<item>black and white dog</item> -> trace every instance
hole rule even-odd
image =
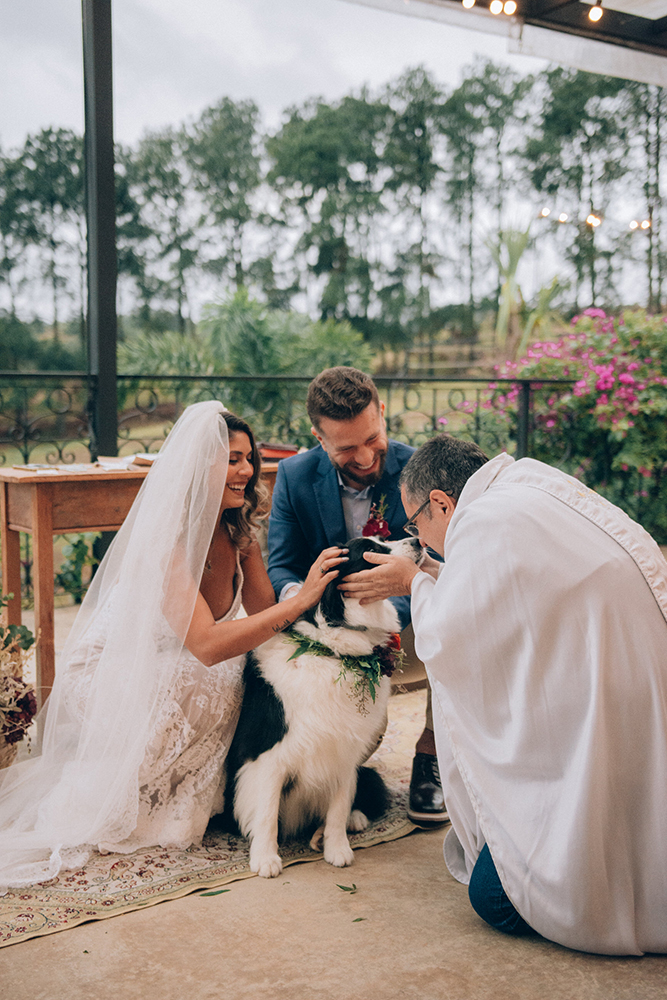
[[[278,835],[286,837],[313,825],[319,825],[311,840],[312,849],[319,849],[323,838],[324,859],[339,868],[351,864],[354,856],[345,832],[362,830],[387,809],[388,793],[378,772],[360,766],[374,749],[385,728],[390,681],[385,675],[376,689],[374,701],[368,694],[361,712],[354,684],[359,676],[341,671],[341,656],[367,657],[375,647],[386,645],[399,627],[397,611],[388,599],[361,606],[358,600],[343,598],[336,579],[329,583],[320,603],[292,625],[292,637],[278,634],[246,657],[245,692],[240,718],[227,760],[227,802],[243,835],[250,839],[250,868],[261,876],[276,877],[283,868],[278,852]],[[372,567],[362,556],[367,551],[406,556],[420,563],[423,551],[416,538],[385,543],[373,538],[358,538],[349,543],[349,562],[344,565],[343,576]],[[306,652],[293,658],[300,636],[329,648],[331,656]]]

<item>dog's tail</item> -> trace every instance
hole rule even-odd
[[[370,767],[359,767],[357,774],[357,787],[352,809],[362,811],[371,822],[378,819],[389,809],[390,799],[389,790],[379,773]]]

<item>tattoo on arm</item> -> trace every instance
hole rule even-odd
[[[286,619],[282,624],[277,624],[272,627],[273,633],[278,633],[289,627],[292,623],[290,619]]]

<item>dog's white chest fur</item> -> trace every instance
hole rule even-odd
[[[243,834],[250,838],[250,870],[271,878],[282,870],[277,841],[279,819],[284,834],[289,835],[311,822],[323,821],[324,859],[337,867],[352,864],[353,854],[345,830],[366,828],[368,820],[360,811],[351,811],[357,785],[357,770],[375,748],[385,727],[390,680],[382,676],[373,699],[362,674],[344,670],[341,656],[368,657],[376,646],[384,646],[399,627],[397,611],[388,600],[367,605],[332,594],[329,606],[324,599],[309,620],[299,619],[293,630],[331,650],[332,656],[304,653],[292,659],[298,647],[288,636],[280,634],[259,647],[254,654],[254,667],[271,688],[284,713],[284,724],[271,747],[238,766],[233,812]],[[391,548],[368,538],[350,542],[350,559],[353,549],[391,552]],[[418,543],[408,540],[396,543],[398,556],[410,553],[415,562],[419,561]],[[252,713],[253,705],[244,703],[244,711]],[[331,612],[332,603],[338,602],[336,613]],[[360,696],[366,685],[362,706]],[[362,560],[359,569],[369,565]]]
[[[343,663],[337,658],[306,653],[290,661],[296,645],[280,635],[261,647],[259,659],[262,675],[273,687],[284,708],[287,733],[279,745],[279,756],[287,771],[297,779],[293,793],[283,797],[280,818],[286,833],[296,831],[303,823],[308,807],[307,799],[317,799],[318,805],[312,802],[312,816],[320,815],[321,790],[325,787],[329,793],[340,780],[341,770],[355,769],[372,751],[385,727],[387,702],[390,691],[389,678],[383,678],[375,693],[375,701],[361,680],[361,689],[355,690],[361,679],[354,673],[341,673]]]

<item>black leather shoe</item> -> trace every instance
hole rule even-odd
[[[449,819],[445,805],[436,755],[423,753],[416,753],[413,762],[407,815],[415,823],[443,823]]]

